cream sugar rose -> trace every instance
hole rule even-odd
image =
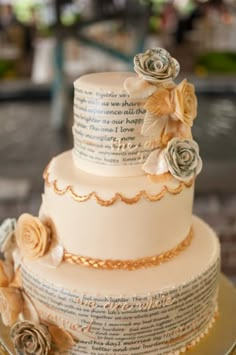
[[[17,353],[23,355],[33,354],[40,355],[60,354],[83,355],[149,355],[180,354],[189,350],[209,332],[218,315],[217,303],[220,265],[220,246],[214,233],[202,220],[192,216],[192,208],[195,178],[201,171],[202,163],[197,143],[192,138],[191,128],[197,115],[197,102],[193,85],[184,80],[178,84],[174,82],[179,72],[179,63],[163,48],[153,48],[134,57],[134,69],[136,73],[99,73],[82,76],[75,83],[73,136],[74,148],[53,158],[44,172],[45,187],[38,218],[25,213],[16,222],[8,219],[0,229],[0,248],[6,259],[0,263],[0,310],[4,324],[11,327],[11,337]]]

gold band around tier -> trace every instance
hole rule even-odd
[[[54,192],[58,195],[63,195],[67,193],[71,196],[72,199],[78,202],[85,202],[93,198],[99,205],[107,207],[112,205],[118,201],[120,201],[130,205],[134,204],[140,201],[141,197],[151,202],[159,201],[168,193],[173,195],[177,195],[182,191],[184,187],[189,188],[193,185],[194,179],[188,182],[179,182],[178,187],[171,187],[164,185],[160,192],[156,194],[151,194],[144,190],[139,191],[137,194],[132,197],[127,197],[117,191],[110,199],[104,199],[99,196],[97,192],[93,191],[85,195],[80,195],[75,192],[73,186],[69,185],[64,188],[59,188],[57,179],[50,181],[49,175],[50,175],[49,171],[49,167],[47,167],[44,172],[43,177],[44,177],[46,186],[53,188]],[[154,177],[149,177],[150,180],[154,179]]]
[[[167,262],[179,254],[187,248],[190,244],[193,238],[193,228],[191,227],[189,232],[183,241],[182,241],[175,247],[167,251],[151,257],[146,257],[133,260],[118,260],[102,259],[98,259],[76,255],[64,251],[64,261],[69,263],[96,269],[117,270],[136,270],[142,268],[146,268],[160,265],[161,264]]]

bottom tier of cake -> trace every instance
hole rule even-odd
[[[190,348],[208,332],[214,321],[217,313],[217,299],[219,278],[220,252],[218,240],[213,231],[203,222],[194,216],[193,221],[194,237],[190,246],[179,255],[167,262],[156,267],[131,271],[112,271],[96,270],[65,263],[55,269],[48,267],[46,258],[33,262],[25,262],[22,268],[23,288],[30,297],[35,305],[42,321],[55,324],[68,330],[75,339],[75,345],[67,354],[86,355],[102,355],[111,354],[115,355],[178,354]]]

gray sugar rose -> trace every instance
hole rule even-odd
[[[176,78],[179,72],[180,68],[179,64],[176,59],[173,58],[165,49],[161,48],[154,48],[148,50],[144,53],[137,54],[134,58],[134,69],[139,76],[143,79],[154,84],[162,84],[170,81]]]
[[[22,355],[45,355],[49,354],[51,347],[51,336],[48,331],[47,327],[41,324],[35,324],[29,321],[22,321],[24,322],[19,322],[14,325],[11,330],[11,337],[16,350],[17,354]]]
[[[199,174],[202,168],[202,161],[199,155],[199,149],[198,145],[194,140],[190,139],[186,139],[182,140],[178,138],[174,138],[168,142],[165,153],[165,159],[167,163],[170,172],[177,180],[187,181]]]

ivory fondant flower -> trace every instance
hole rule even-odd
[[[38,312],[33,302],[27,293],[23,290],[22,292],[23,302],[22,317],[24,321],[29,321],[39,325],[40,321],[40,320]]]
[[[13,252],[16,247],[15,237],[14,233],[16,224],[16,220],[8,218],[9,219],[4,220],[0,227],[0,236],[1,234],[0,242],[0,252],[4,255],[4,259],[8,262],[14,263],[13,262]]]
[[[22,268],[18,267],[15,272],[12,280],[9,286],[11,287],[22,288],[22,282],[21,273],[21,269]]]
[[[20,290],[14,287],[8,287],[4,288],[0,288],[0,311],[3,323],[6,326],[12,326],[16,321],[23,308],[23,300],[22,295]]]
[[[162,147],[166,147],[169,141],[175,137],[177,138],[184,139],[192,139],[191,127],[184,124],[181,121],[168,118],[164,130],[162,131],[161,138],[161,145]]]
[[[0,287],[7,287],[9,284],[13,279],[14,275],[14,267],[12,263],[7,261],[3,262],[5,261],[0,260]]]
[[[0,261],[0,287],[7,287],[9,283],[9,280],[4,267],[3,261]]]
[[[189,135],[189,129],[192,125],[197,113],[197,100],[194,91],[194,87],[185,80],[177,87],[169,89],[163,88],[159,89],[146,100],[144,107],[147,111],[144,120],[141,132],[142,135],[149,136],[159,136],[162,134],[168,134],[169,127],[173,127],[176,126],[177,130],[172,132],[170,138],[166,137],[167,141],[176,136],[184,138],[191,136],[191,131]]]
[[[128,77],[124,82],[124,88],[131,97],[134,98],[144,99],[148,97],[154,93],[157,89],[155,86],[142,79],[138,77]]]
[[[27,355],[48,355],[51,348],[51,336],[49,332],[47,327],[41,324],[36,324],[32,322],[26,321],[21,322],[17,322],[12,328],[10,334],[17,353],[17,354],[22,355],[22,354]]]
[[[67,331],[63,329],[53,325],[49,325],[48,328],[52,338],[52,340],[57,349],[61,351],[65,351],[69,350],[73,347],[74,343],[74,341],[72,337]]]
[[[186,79],[173,89],[173,98],[174,112],[172,116],[176,119],[180,120],[181,121],[185,124],[191,126],[193,125],[193,120],[196,118],[197,114],[197,99],[195,94],[194,87],[192,84],[188,83]]]
[[[179,64],[176,59],[172,58],[170,54],[165,49],[161,48],[154,48],[148,50],[144,53],[137,54],[134,58],[134,69],[137,74],[143,79],[149,82],[156,84],[162,84],[173,80],[178,74],[180,69]]]
[[[0,226],[0,232],[1,236],[0,241],[0,252],[4,254],[8,249],[12,247],[12,244],[14,244],[14,233],[16,224],[16,220],[14,219],[8,218],[7,220],[6,218]]]
[[[168,90],[164,88],[157,91],[152,95],[148,98],[144,106],[145,109],[149,112],[153,114],[158,117],[161,117],[169,114],[173,112],[174,110],[173,104],[171,100],[171,96],[169,90]]]
[[[30,214],[24,214],[19,217],[17,224],[16,233],[16,240],[17,244],[21,251],[24,257],[31,259],[35,259],[44,255],[47,251],[49,247],[51,240],[51,233],[52,235],[51,229],[47,224],[42,222],[39,218],[31,216]]]
[[[199,174],[202,168],[202,161],[199,155],[199,149],[198,145],[194,140],[190,139],[186,139],[182,140],[178,138],[174,138],[170,141],[165,149],[165,159],[167,163],[169,172],[177,179],[183,181],[187,181]]]
[[[56,267],[60,265],[63,260],[64,252],[64,248],[61,244],[57,244],[51,248],[50,253],[52,265]]]
[[[164,174],[168,172],[168,166],[166,161],[165,158],[164,150],[160,149],[155,149],[148,157],[146,161],[143,166],[143,170],[148,174],[153,175],[160,175]]]
[[[202,168],[202,161],[199,155],[199,149],[197,144],[194,140],[190,139],[186,139],[172,138],[168,143],[167,147],[163,149],[157,149],[152,152],[143,166],[143,170],[147,173],[153,175],[157,175],[164,174],[168,172],[178,180],[183,181],[188,181],[195,177],[198,173],[199,174]]]

